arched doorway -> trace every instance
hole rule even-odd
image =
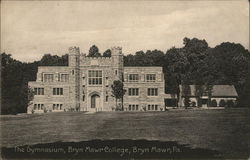
[[[94,108],[99,108],[100,106],[100,96],[96,94],[95,94],[91,96],[91,106],[89,106],[93,109]]]

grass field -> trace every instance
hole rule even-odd
[[[86,114],[83,112],[70,112],[27,115],[9,116],[1,116],[1,131],[2,135],[0,140],[2,147],[13,147],[19,145],[45,143],[49,143],[58,141],[69,142],[75,142],[96,139],[142,139],[168,141],[176,141],[181,144],[188,144],[194,148],[203,148],[216,150],[222,153],[227,157],[248,156],[248,149],[250,133],[249,134],[250,126],[250,113],[248,109],[227,109],[225,110],[189,110],[161,112],[101,112],[93,114]]]

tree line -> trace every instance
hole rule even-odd
[[[183,46],[179,48],[173,47],[164,52],[160,50],[137,51],[135,54],[129,54],[124,56],[124,66],[162,66],[163,68],[165,79],[165,92],[172,94],[179,94],[179,85],[186,85],[193,84],[198,86],[201,85],[217,85],[221,84],[234,85],[239,96],[238,105],[242,107],[246,107],[250,106],[249,98],[250,96],[250,76],[249,72],[250,66],[250,52],[240,44],[228,42],[224,42],[214,47],[209,47],[208,43],[204,40],[193,38],[183,38]],[[1,102],[1,114],[13,114],[26,112],[28,101],[28,81],[35,81],[38,66],[68,66],[68,55],[58,56],[49,54],[45,54],[39,61],[28,63],[21,62],[12,58],[10,54],[5,53],[1,53]],[[102,56],[107,57],[111,57],[111,50],[107,49],[104,53],[101,54],[97,46],[93,44],[90,48],[87,56],[94,57],[98,57]]]

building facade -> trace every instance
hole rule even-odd
[[[123,56],[121,47],[114,47],[111,49],[112,57],[88,57],[84,54],[80,54],[80,49],[77,47],[69,47],[69,59],[68,66],[42,66],[38,67],[37,77],[36,81],[27,83],[34,90],[34,98],[32,102],[28,107],[27,112],[30,113],[59,112],[74,110],[79,111],[114,111],[116,104],[115,99],[112,95],[112,90],[111,86],[114,80],[121,80],[124,84],[124,88],[126,91],[123,102],[125,111],[165,111],[164,98],[166,97],[164,89],[165,87],[164,77],[162,67],[124,67]]]

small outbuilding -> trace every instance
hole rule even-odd
[[[236,106],[237,102],[237,99],[238,95],[234,86],[232,85],[213,85],[209,86],[201,85],[180,85],[179,88],[180,88],[180,92],[179,101],[178,103],[180,107],[185,107],[185,103],[186,105],[188,102],[188,106],[193,107],[231,107]],[[187,100],[184,99],[186,98]]]

